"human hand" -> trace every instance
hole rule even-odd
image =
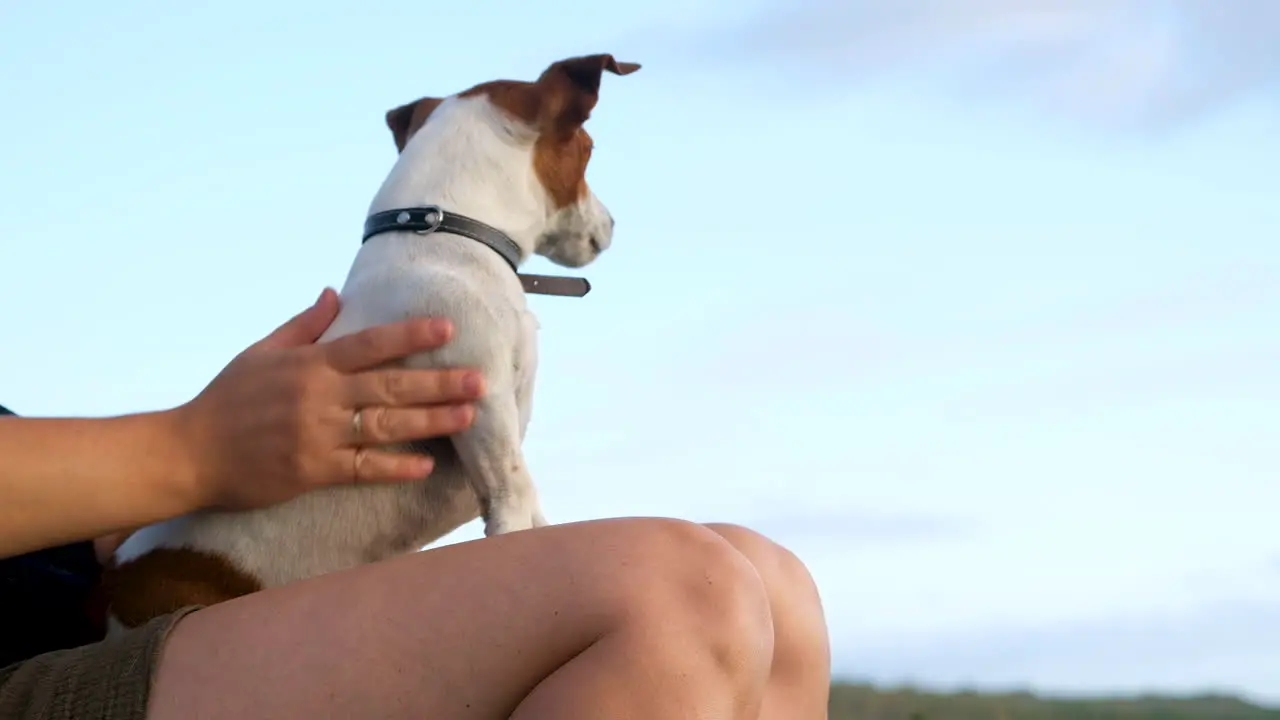
[[[420,318],[377,327],[317,345],[316,341],[338,314],[336,292],[326,289],[312,306],[236,357],[197,397],[174,411],[174,426],[189,459],[196,506],[244,510],[285,501],[305,491],[329,485],[420,480],[433,469],[430,457],[375,449],[380,445],[451,434],[466,428],[475,416],[470,402],[484,394],[483,380],[477,372],[466,370],[415,370],[384,367],[388,362],[442,346],[452,338],[452,325],[445,319]]]

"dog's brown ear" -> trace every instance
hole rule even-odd
[[[398,152],[402,152],[413,134],[424,125],[432,112],[444,101],[440,98],[425,97],[393,109],[386,113],[386,123],[392,133]]]
[[[606,71],[619,75],[627,75],[641,68],[639,64],[617,62],[611,54],[597,54],[571,58],[554,63],[545,70],[536,82],[540,92],[540,115],[544,124],[544,130],[549,130],[562,137],[572,134],[588,119],[592,110],[597,103],[602,74]]]

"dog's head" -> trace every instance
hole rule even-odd
[[[388,111],[385,118],[401,157],[422,151],[421,163],[466,165],[471,173],[484,173],[483,183],[466,185],[470,193],[481,184],[495,205],[500,205],[515,238],[530,250],[566,267],[581,267],[593,261],[611,243],[614,218],[589,187],[585,177],[594,142],[583,126],[597,102],[603,72],[626,75],[640,68],[638,64],[617,62],[611,55],[599,54],[556,61],[534,82],[502,80],[485,83],[448,98],[426,97]]]

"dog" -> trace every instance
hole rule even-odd
[[[385,118],[399,156],[370,205],[364,237],[343,287],[341,311],[321,341],[413,316],[443,316],[455,322],[455,338],[443,348],[411,357],[404,364],[414,368],[462,366],[481,368],[488,386],[469,429],[447,438],[413,444],[435,457],[434,471],[420,483],[327,487],[268,508],[241,512],[199,512],[141,529],[118,548],[104,576],[112,633],[189,605],[208,605],[276,586],[417,550],[481,516],[487,537],[547,525],[521,447],[531,414],[537,355],[537,323],[524,294],[546,284],[554,294],[576,294],[569,279],[517,275],[516,267],[534,253],[574,269],[591,263],[612,244],[614,219],[585,181],[593,141],[583,126],[596,104],[603,74],[627,75],[640,67],[600,53],[552,63],[535,82],[495,80],[445,98],[425,97],[388,111]]]

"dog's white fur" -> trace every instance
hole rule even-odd
[[[155,548],[189,548],[217,555],[270,587],[419,549],[484,513],[487,536],[546,525],[520,446],[530,419],[536,362],[536,324],[517,276],[495,251],[473,240],[439,233],[425,238],[405,231],[374,236],[359,249],[342,291],[342,310],[321,341],[412,316],[441,316],[454,320],[456,337],[442,349],[412,357],[406,364],[417,368],[463,366],[482,369],[488,392],[478,403],[474,426],[450,439],[458,455],[451,459],[445,447],[432,474],[422,482],[379,486],[339,486],[316,491],[266,509],[235,513],[201,512],[142,529],[117,550],[116,562],[121,565]],[[449,97],[431,112],[427,122],[411,136],[371,205],[369,212],[431,204],[482,221],[507,233],[527,256],[537,252],[564,266],[578,267],[592,262],[611,241],[613,218],[589,189],[581,200],[559,210],[533,168],[535,129],[504,112],[484,93]]]

